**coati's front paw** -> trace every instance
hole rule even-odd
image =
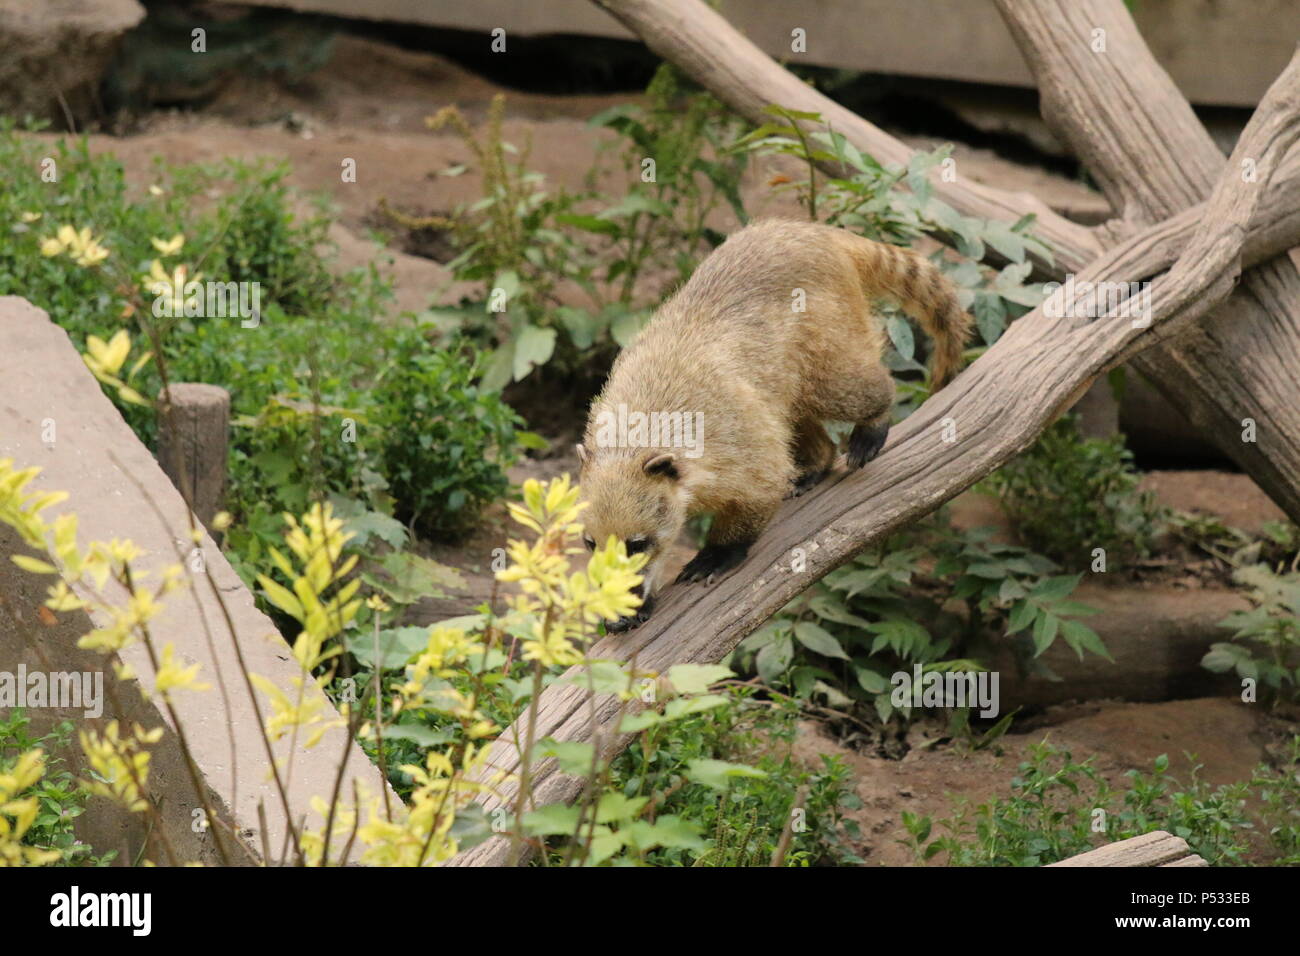
[[[638,627],[648,621],[653,610],[655,602],[653,596],[644,600],[641,606],[632,615],[620,618],[612,622],[606,622],[606,631],[610,633],[621,633]]]
[[[878,455],[886,442],[890,427],[887,423],[881,426],[873,426],[856,424],[850,433],[847,452],[847,462],[850,469],[859,469]]]
[[[749,542],[721,545],[708,545],[697,553],[695,557],[685,565],[677,578],[677,582],[696,582],[712,578],[736,567],[744,561],[750,547]]]
[[[791,490],[785,497],[792,498],[801,496],[809,491],[821,482],[829,474],[829,469],[821,469],[804,472],[791,482]]]

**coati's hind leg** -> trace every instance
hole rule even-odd
[[[692,582],[709,580],[738,566],[745,560],[751,547],[778,509],[782,496],[779,485],[766,488],[751,490],[759,496],[726,506],[716,512],[705,546],[684,567],[677,578],[677,582]]]
[[[865,316],[860,324],[845,320],[855,334],[866,340],[866,347],[856,351],[844,349],[822,350],[812,359],[817,381],[804,397],[799,418],[852,422],[854,426],[848,443],[847,456],[849,467],[856,469],[875,457],[883,446],[888,432],[895,389],[893,379],[879,357],[883,346],[879,333],[872,335]]]
[[[819,420],[806,420],[796,427],[792,444],[793,457],[796,468],[796,476],[786,497],[798,497],[815,487],[829,472],[834,461],[836,446]]]

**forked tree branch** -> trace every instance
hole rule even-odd
[[[635,632],[603,638],[590,651],[594,658],[636,659],[637,668],[662,671],[674,664],[715,662],[798,593],[861,551],[920,518],[1024,450],[1099,375],[1183,325],[1198,320],[1227,295],[1242,268],[1252,264],[1249,226],[1283,157],[1300,132],[1300,54],[1270,88],[1219,179],[1195,236],[1167,271],[1151,282],[1150,327],[1136,327],[1131,317],[1053,318],[1043,306],[1021,318],[975,363],[896,428],[882,456],[858,473],[842,474],[806,496],[791,501],[757,543],[746,563],[708,590],[690,586],[669,588],[651,620]],[[540,698],[537,737],[594,742],[605,757],[615,755],[630,739],[616,731],[620,703],[609,695],[592,700],[579,685],[554,684]],[[1149,229],[1110,250],[1082,273],[1080,281],[1122,281],[1156,272],[1171,246],[1169,223]],[[551,760],[533,768],[533,794],[538,805],[573,799],[584,781],[560,773]],[[455,857],[449,865],[499,865],[510,861],[510,840],[496,837]],[[515,726],[492,746],[484,775],[517,773],[519,765]],[[1274,234],[1273,243],[1300,244],[1297,216],[1287,216],[1290,232]],[[507,781],[485,806],[511,805],[512,787]],[[1241,177],[1238,161],[1253,157],[1258,174],[1254,182]],[[1083,295],[1061,304],[1066,315],[1087,308]]]
[[[1152,56],[1122,0],[997,0],[1000,12],[1021,48],[1039,86],[1043,116],[1086,164],[1121,217],[1104,225],[1099,233],[1107,245],[1207,198],[1224,160],[1180,91]],[[1300,416],[1293,413],[1300,401],[1300,271],[1288,257],[1258,264],[1221,308],[1161,347],[1144,352],[1133,362],[1143,375],[1296,520],[1300,520]],[[1245,419],[1257,422],[1256,441],[1241,441]],[[1269,200],[1257,210],[1267,216]],[[1286,187],[1278,175],[1274,187]]]

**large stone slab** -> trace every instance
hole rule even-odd
[[[182,498],[89,373],[66,333],[39,310],[18,297],[0,297],[0,457],[43,468],[33,487],[70,492],[68,500],[44,513],[48,518],[69,510],[78,514],[81,541],[129,538],[148,553],[137,565],[147,570],[177,563],[179,548],[189,587],[168,596],[163,614],[150,625],[156,646],[174,643],[179,661],[202,664],[201,676],[213,689],[174,695],[182,727],[214,810],[241,834],[234,862],[259,863],[264,840],[276,860],[285,844],[287,815],[322,825],[308,805],[312,795],[331,796],[340,760],[346,760],[342,794],[352,795],[354,783],[377,798],[384,784],[377,770],[339,727],[328,732],[316,748],[290,747],[287,736],[273,749],[289,782],[286,809],[270,779],[271,764],[225,621],[227,613],[248,671],[270,679],[288,694],[298,670],[290,650],[212,540],[204,533],[197,561]],[[84,613],[63,613],[48,627],[39,610],[49,579],[20,570],[7,558],[14,552],[31,553],[6,528],[0,535],[0,671],[15,671],[20,666],[102,673],[108,702],[101,717],[86,717],[83,709],[52,710],[38,715],[48,723],[65,716],[81,726],[102,725],[117,715],[169,731],[156,748],[150,786],[172,844],[183,859],[217,863],[212,834],[195,825],[202,808],[182,759],[174,726],[155,703],[144,701],[135,683],[118,683],[104,658],[77,649],[74,642],[94,624]],[[105,812],[106,802],[93,797],[87,834],[98,850],[120,849],[120,861],[132,860],[142,849],[142,819]],[[152,686],[154,670],[142,644],[124,650],[121,659]],[[309,697],[321,697],[328,719],[337,717],[329,701],[309,682]],[[259,822],[259,807],[266,815],[265,835]]]

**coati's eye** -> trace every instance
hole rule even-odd
[[[636,536],[626,540],[626,550],[629,555],[633,555],[647,551],[651,547],[652,539],[644,536]]]
[[[588,549],[590,551],[594,552],[596,545],[595,540],[589,535],[584,534],[583,539],[584,543]]]

